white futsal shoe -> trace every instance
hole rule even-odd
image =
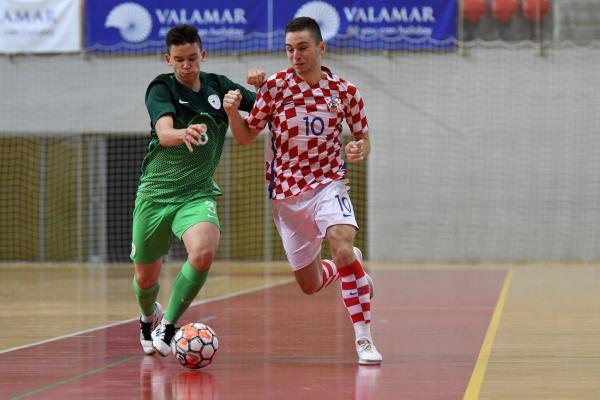
[[[162,321],[152,332],[152,344],[154,348],[160,355],[164,357],[168,356],[171,352],[171,342],[173,337],[177,330],[174,324],[166,324]]]
[[[382,355],[378,351],[375,346],[370,339],[362,338],[357,340],[355,344],[358,357],[358,363],[361,365],[377,365],[382,363]]]
[[[369,274],[368,274],[365,269],[365,275],[367,279],[369,287],[370,295],[370,299],[372,299],[374,295],[374,286],[373,281]],[[363,270],[364,268],[362,251],[357,247],[353,247],[353,251],[355,255],[355,256],[363,266]]]
[[[155,303],[155,309],[151,317],[152,317],[151,322],[144,322],[140,316],[140,342],[143,349],[144,353],[149,355],[153,354],[155,350],[153,346],[152,335],[152,331],[157,327],[161,320],[163,316],[163,311],[161,306],[159,303]]]

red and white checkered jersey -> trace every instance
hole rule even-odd
[[[340,152],[341,146],[342,122],[345,120],[354,136],[368,133],[368,125],[362,98],[356,87],[351,83],[332,73],[329,69],[322,67],[323,74],[318,84],[311,85],[304,80],[291,67],[269,77],[259,90],[254,106],[246,120],[251,128],[263,129],[268,123],[270,127],[270,139],[266,146],[266,176],[269,186],[271,199],[281,199],[295,196],[337,179],[342,179],[346,171]]]

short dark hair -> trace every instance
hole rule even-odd
[[[202,49],[202,44],[200,36],[196,27],[192,25],[188,24],[181,24],[175,26],[168,31],[165,40],[168,51],[172,45],[180,45],[198,43],[200,49]]]
[[[292,32],[297,32],[307,30],[311,33],[316,40],[317,44],[323,41],[321,31],[319,25],[313,18],[307,17],[298,17],[293,19],[286,25],[285,30],[285,34]]]

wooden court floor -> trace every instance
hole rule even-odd
[[[380,367],[357,365],[352,345],[352,330],[337,289],[332,287],[314,296],[303,295],[296,286],[285,264],[217,263],[197,301],[184,315],[181,322],[206,321],[218,332],[221,348],[214,363],[202,371],[187,371],[173,359],[142,355],[139,349],[136,306],[131,288],[132,266],[0,264],[0,321],[4,330],[0,336],[0,399],[348,399],[352,400],[429,399],[600,399],[600,264],[369,264],[377,288],[373,305],[373,335],[385,361]],[[178,270],[174,264],[162,271],[160,301],[166,305],[169,288]]]

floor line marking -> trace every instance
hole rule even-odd
[[[58,381],[33,390],[28,392],[22,393],[16,396],[10,398],[10,400],[19,400],[42,392],[48,390],[67,384],[86,377],[130,361],[132,359],[139,358],[142,356],[131,356],[126,358],[119,360],[99,368]]]
[[[513,274],[513,269],[509,268],[508,272],[505,278],[502,289],[495,307],[494,311],[478,356],[476,364],[471,376],[464,395],[463,400],[477,400],[479,395],[494,342],[503,310],[509,288]]]
[[[100,330],[105,329],[124,324],[129,323],[133,321],[137,321],[139,317],[116,322],[89,329],[76,332],[32,343],[3,350],[0,351],[0,355],[14,351],[20,350],[68,338],[73,337]],[[190,308],[203,304],[227,299],[261,290],[272,288],[285,284],[287,284],[293,281],[292,278],[284,281],[270,284],[267,284],[253,288],[246,289],[225,295],[193,302],[190,306]]]
[[[131,356],[112,363],[68,378],[63,379],[28,392],[22,393],[10,398],[10,400],[18,400],[61,386],[86,377],[125,363],[142,356]],[[271,288],[292,282],[294,280],[290,279],[285,281],[272,284],[268,284],[253,288],[243,290],[226,295],[198,301],[192,303],[188,309],[199,305],[224,300],[245,294]],[[30,347],[71,337],[127,323],[138,320],[136,318],[131,319],[71,334],[47,340],[24,346],[3,351],[0,354],[10,351],[14,351],[20,349]],[[206,321],[215,319],[218,317],[210,315],[203,319]]]

